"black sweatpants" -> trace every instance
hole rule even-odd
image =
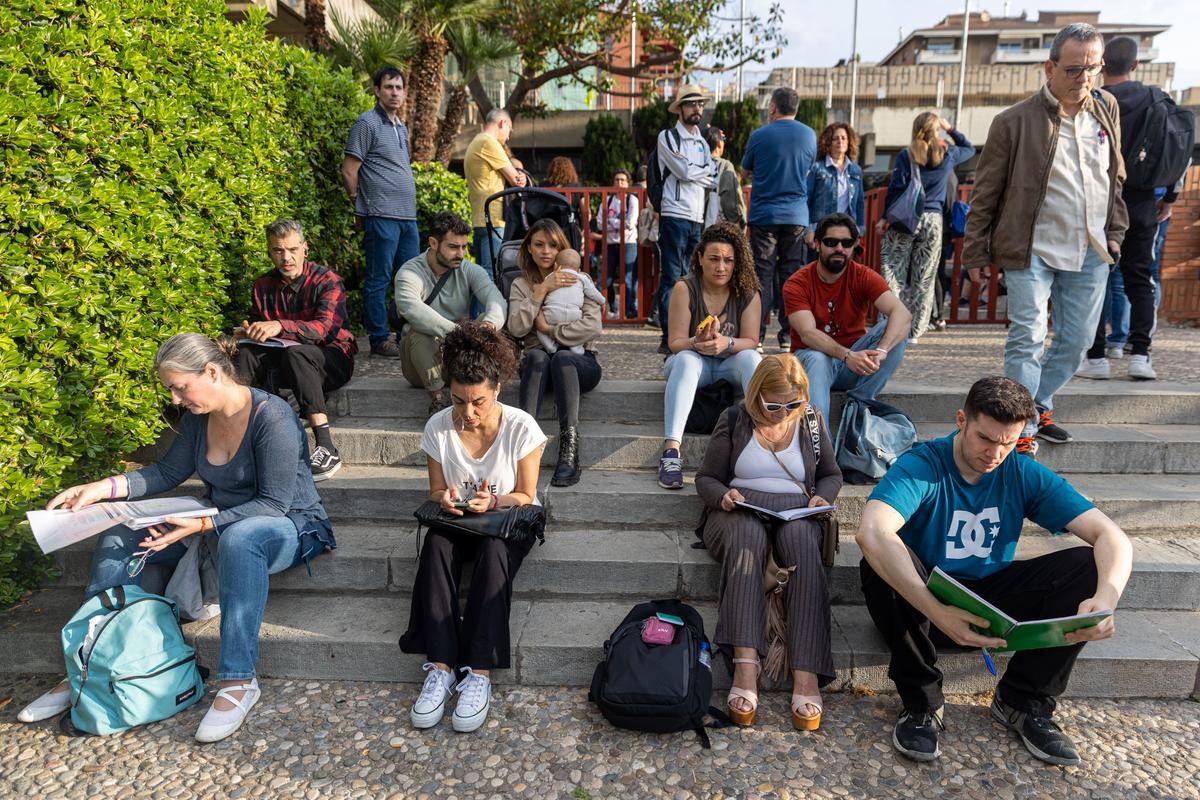
[[[891,650],[889,672],[906,710],[918,713],[935,710],[943,705],[942,672],[936,667],[937,655],[936,645],[958,647],[878,575],[863,558],[860,565],[863,590],[870,615]],[[1097,585],[1097,573],[1092,548],[1084,546],[1066,549],[1029,560],[1017,561],[983,579],[959,581],[1019,621],[1074,615],[1082,601],[1094,595]],[[1062,647],[1028,650],[1012,654],[997,689],[1004,702],[1015,709],[1039,715],[1051,715],[1056,705],[1055,698],[1065,692],[1073,665],[1083,644]],[[928,571],[910,549],[913,564],[922,579],[928,578]]]
[[[519,399],[522,410],[537,418],[548,382],[553,388],[560,428],[578,427],[580,396],[596,387],[601,379],[601,368],[593,352],[586,350],[583,356],[561,347],[556,353],[550,354],[540,349],[527,349],[522,358],[520,369],[520,384]]]
[[[781,331],[790,332],[790,327],[786,320],[782,297],[782,286],[791,275],[804,265],[807,252],[804,242],[806,227],[802,225],[749,225],[749,236],[754,264],[760,285],[762,311],[759,336],[761,341],[764,337],[770,312],[776,309]]]
[[[327,413],[325,394],[339,388],[349,381],[355,363],[338,348],[332,346],[300,345],[283,348],[270,348],[244,344],[239,346],[236,366],[239,373],[250,385],[277,393],[282,389],[289,389],[295,394],[302,416]]]
[[[421,549],[412,598],[408,628],[399,641],[401,652],[425,655],[429,661],[444,663],[452,668],[503,669],[511,666],[509,621],[513,580],[530,546],[515,546],[500,539],[429,529]],[[474,560],[474,568],[469,588],[465,613],[460,621],[459,593],[464,563]]]

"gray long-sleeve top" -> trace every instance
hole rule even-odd
[[[130,499],[167,492],[180,485],[195,472],[205,484],[207,497],[220,512],[212,521],[219,533],[229,524],[254,516],[289,517],[303,533],[306,521],[318,523],[317,527],[329,531],[328,518],[313,483],[304,434],[298,418],[287,402],[277,396],[251,388],[251,416],[243,440],[232,459],[225,465],[211,465],[207,458],[207,414],[185,413],[179,432],[164,458],[157,463],[127,474]]]
[[[502,294],[481,266],[466,260],[454,270],[436,297],[428,304],[423,301],[432,291],[438,279],[428,263],[429,249],[403,264],[395,275],[394,287],[397,310],[415,330],[428,336],[443,337],[455,328],[459,320],[469,317],[471,301],[474,296],[485,308],[478,321],[490,323],[498,330],[504,327],[506,307]]]

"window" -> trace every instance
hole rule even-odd
[[[1016,54],[1020,53],[1025,49],[1023,40],[1002,40],[998,41],[997,48],[998,52]]]
[[[926,50],[931,53],[948,54],[956,52],[956,40],[952,39],[938,39],[936,40],[929,40],[926,45]]]

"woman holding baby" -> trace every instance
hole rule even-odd
[[[558,462],[551,481],[552,486],[570,486],[579,481],[579,414],[580,396],[594,388],[600,381],[601,369],[592,346],[602,329],[601,311],[603,300],[590,279],[579,271],[580,255],[573,250],[561,228],[551,220],[544,219],[532,224],[522,243],[518,257],[522,275],[513,282],[510,295],[507,329],[522,345],[519,398],[521,409],[537,418],[548,385],[553,388],[560,429]]]

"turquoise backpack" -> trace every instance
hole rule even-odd
[[[62,640],[72,700],[70,721],[79,733],[110,734],[170,717],[200,700],[204,693],[204,683],[193,648],[185,642],[174,602],[131,585],[107,590],[86,601],[62,630]]]

